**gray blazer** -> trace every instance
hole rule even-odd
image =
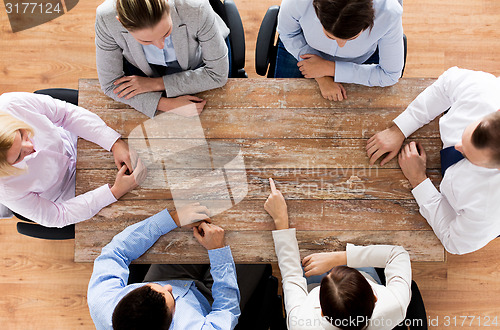
[[[173,26],[171,35],[178,63],[184,71],[163,77],[164,84],[167,97],[174,97],[182,95],[191,94],[223,86],[227,81],[229,68],[227,47],[224,40],[230,32],[219,16],[215,13],[207,0],[168,0]],[[95,29],[96,39],[96,61],[99,81],[105,94],[114,99],[129,105],[152,118],[156,111],[162,92],[150,92],[137,95],[128,100],[119,97],[113,92],[115,80],[124,76],[123,65],[123,57],[150,77],[155,74],[147,61],[142,47],[122,25],[117,19],[116,0],[107,0],[97,8]]]

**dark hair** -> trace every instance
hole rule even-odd
[[[496,112],[489,115],[482,119],[471,135],[471,141],[474,146],[479,149],[489,149],[491,153],[491,161],[492,165],[497,167],[500,166],[500,111],[496,111]]]
[[[165,298],[163,294],[153,289],[148,285],[144,285],[131,291],[122,298],[115,308],[112,317],[113,330],[143,330],[141,329],[165,330],[169,329],[173,315],[171,311],[167,308]]]
[[[320,289],[320,303],[323,314],[330,323],[341,329],[363,329],[367,324],[372,315],[376,300],[372,289],[369,283],[361,273],[355,269],[345,266],[337,266],[326,276],[322,279]]]
[[[158,24],[166,13],[168,14],[170,10],[166,0],[117,0],[116,6],[118,17],[124,28],[130,31],[153,27]]]
[[[373,27],[374,21],[374,12],[372,0],[313,0],[313,5],[317,16],[321,24],[325,30],[334,36],[341,39],[349,39],[354,37],[362,31]]]

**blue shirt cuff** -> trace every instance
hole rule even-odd
[[[211,266],[216,266],[225,264],[229,263],[233,263],[233,259],[231,251],[229,246],[224,246],[226,247],[216,249],[208,250],[208,253],[210,261]]]
[[[151,223],[156,225],[161,234],[162,235],[163,235],[178,227],[172,218],[168,210],[169,209],[165,209],[150,217],[149,220]]]

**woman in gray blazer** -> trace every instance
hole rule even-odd
[[[98,77],[104,93],[114,99],[127,104],[148,116],[153,117],[157,111],[170,111],[186,116],[191,116],[200,114],[206,102],[190,94],[196,93],[223,86],[227,81],[229,67],[227,46],[224,41],[230,31],[219,16],[215,13],[207,0],[107,0],[97,8],[95,31],[96,31],[96,53]]]

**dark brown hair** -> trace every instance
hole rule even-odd
[[[112,320],[113,330],[140,330],[144,329],[159,330],[168,330],[172,321],[173,313],[167,308],[165,298],[163,294],[153,289],[148,285],[144,285],[131,291],[122,298],[113,311]]]
[[[496,167],[500,167],[500,111],[496,111],[496,112],[489,115],[482,119],[478,125],[473,132],[471,137],[471,141],[474,146],[479,149],[488,149],[491,153],[491,165]]]
[[[375,298],[374,293],[370,285],[363,275],[356,269],[345,266],[337,266],[326,276],[322,280],[320,288],[320,303],[323,314],[330,323],[341,329],[363,329],[367,324],[372,315],[375,304]]]
[[[153,27],[160,22],[165,13],[169,14],[170,10],[166,0],[117,0],[116,6],[118,17],[121,23],[127,30],[131,31]]]
[[[350,39],[354,37],[362,31],[373,27],[374,21],[374,12],[372,0],[313,0],[313,4],[316,14],[319,19],[321,24],[325,30],[334,36],[341,39]]]

